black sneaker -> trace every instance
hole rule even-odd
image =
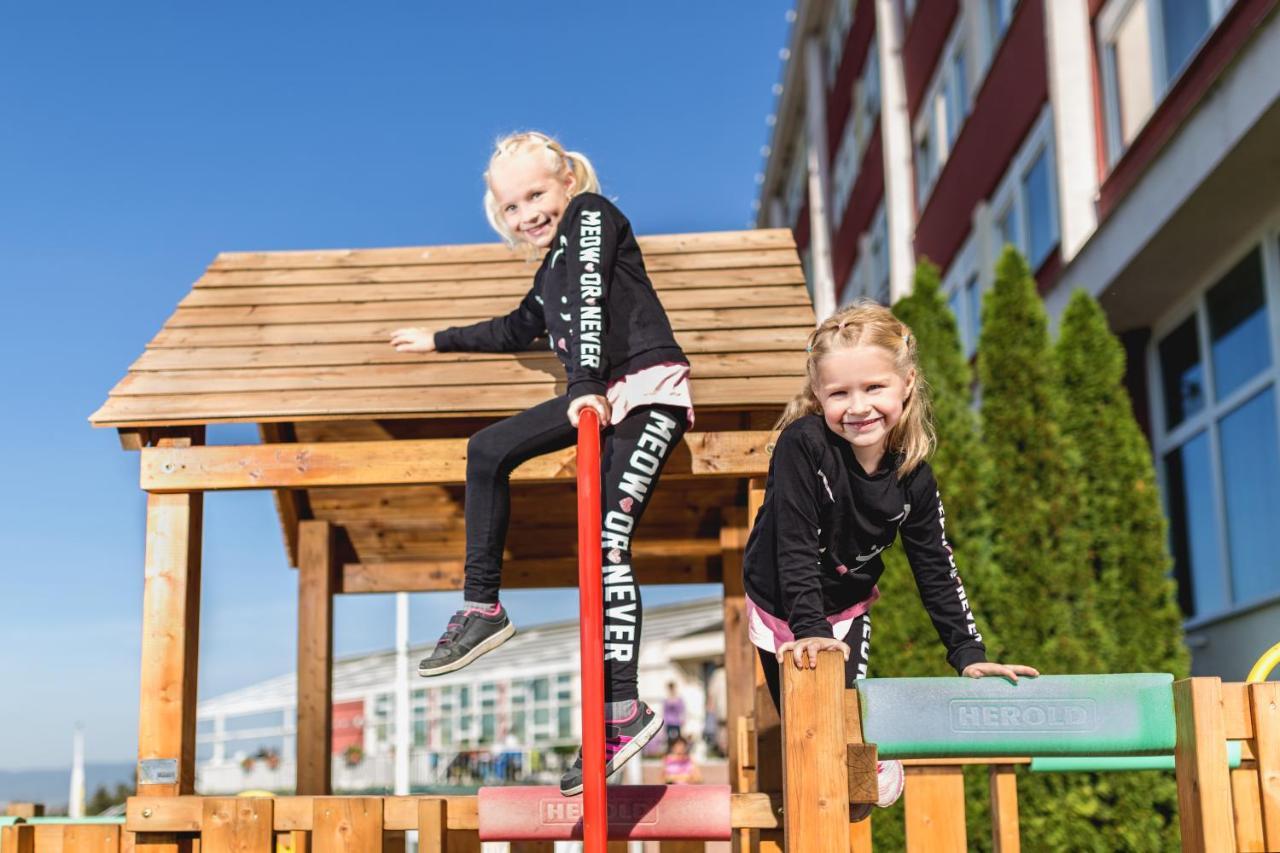
[[[473,607],[456,612],[430,655],[419,663],[418,671],[421,676],[428,677],[448,673],[466,666],[482,655],[498,647],[515,634],[514,625],[510,622],[504,607],[495,614],[488,614]]]
[[[630,720],[619,722],[605,722],[605,755],[606,759],[605,774],[607,778],[622,767],[626,762],[639,753],[643,748],[662,727],[662,721],[643,701],[637,701],[637,711]],[[576,760],[560,781],[560,791],[565,796],[575,796],[583,791],[583,770],[581,749]]]

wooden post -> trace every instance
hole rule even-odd
[[[1280,682],[1261,682],[1248,685],[1248,695],[1254,735],[1254,750],[1257,766],[1256,770],[1259,787],[1259,799],[1266,850],[1280,850]]]
[[[27,819],[37,817],[43,817],[45,814],[45,808],[44,804],[23,802],[12,802],[6,805],[5,815],[8,816]]]
[[[1176,728],[1175,762],[1178,792],[1178,806],[1183,849],[1199,851],[1234,851],[1234,835],[1222,697],[1221,679],[1214,677],[1198,677],[1176,681],[1173,688]]]
[[[147,535],[144,562],[138,753],[138,795],[169,796],[194,793],[196,728],[195,724],[198,652],[203,493],[198,492],[147,494]],[[157,439],[160,448],[188,447],[204,443],[203,427]]]
[[[993,853],[1020,853],[1020,841],[1016,776],[1014,765],[992,764],[989,768],[989,780],[993,845]]]
[[[963,768],[959,766],[910,766],[905,768],[905,821],[907,850],[913,853],[944,853],[949,850],[964,853],[966,848],[965,810]]]
[[[1256,768],[1243,765],[1230,771],[1236,848],[1240,851],[1259,851],[1267,849],[1264,842],[1262,814],[1260,800],[1260,787]]]
[[[28,824],[10,824],[0,828],[0,848],[6,853],[35,853],[35,827]]]
[[[383,800],[376,797],[316,797],[313,803],[312,847],[315,853],[380,853],[383,839]]]
[[[419,827],[419,853],[448,853],[447,800],[440,798],[424,798],[419,801],[418,821]]]
[[[846,853],[849,849],[849,796],[847,770],[847,747],[843,700],[845,677],[843,657],[837,650],[819,652],[817,669],[799,669],[790,656],[781,663],[782,722],[784,765],[784,815],[785,849],[810,853]]]
[[[725,512],[721,536],[724,599],[723,603],[724,625],[724,660],[726,691],[726,706],[723,710],[725,724],[731,727],[727,734],[729,768],[737,768],[741,759],[738,728],[741,720],[751,708],[753,700],[755,653],[747,634],[747,619],[742,574],[744,548],[746,543],[745,514],[738,507]],[[730,783],[734,793],[745,793],[744,780],[738,772],[730,772]],[[733,848],[740,852],[749,841],[749,831],[734,832]]]
[[[236,797],[216,798],[210,797],[203,800],[201,831],[202,849],[210,851],[227,851],[231,853],[271,853],[275,850],[273,826],[274,814],[274,801],[270,798],[250,798]]]
[[[296,794],[301,795],[326,795],[331,793],[333,619],[333,601],[338,575],[334,528],[328,521],[309,520],[299,523],[299,577],[296,755]]]

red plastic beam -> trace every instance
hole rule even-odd
[[[582,695],[582,721],[584,789],[579,809],[584,831],[578,837],[584,840],[584,853],[606,853],[608,832],[604,746],[605,736],[604,712],[602,554],[600,457],[600,425],[597,413],[588,407],[580,412],[577,454],[579,582],[580,600],[580,652]]]
[[[608,807],[608,838],[616,840],[730,840],[732,835],[730,787],[726,785],[611,786]],[[553,786],[480,787],[478,798],[479,837],[481,841],[575,840],[584,839],[583,797],[566,798]]]

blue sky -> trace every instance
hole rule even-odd
[[[4,402],[0,441],[6,455],[0,513],[0,770],[67,764],[73,724],[84,722],[90,761],[132,760],[135,756],[144,500],[137,484],[137,455],[120,450],[114,431],[90,429],[86,420],[218,251],[463,243],[494,240],[480,211],[481,174],[492,139],[509,129],[542,128],[593,157],[605,187],[642,233],[733,229],[748,223],[786,33],[786,2],[418,4],[8,4],[0,15],[0,279],[5,307],[0,355]],[[269,494],[212,494],[206,501],[200,695],[209,696],[294,669],[296,591]],[[338,654],[390,646],[394,636],[393,598],[340,598],[336,619]],[[518,623],[570,616],[577,597],[564,591],[512,593],[505,597]],[[413,640],[433,639],[458,596],[420,594],[413,602]],[[211,430],[215,442],[256,441],[252,427]],[[651,590],[650,604],[709,593],[701,588]]]

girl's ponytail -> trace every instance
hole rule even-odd
[[[497,159],[527,150],[543,152],[548,170],[558,177],[562,177],[567,173],[574,175],[575,185],[571,195],[576,195],[584,192],[599,193],[600,185],[596,171],[587,157],[579,152],[567,152],[555,138],[536,131],[529,131],[509,134],[497,140],[484,175],[486,186],[484,205],[486,216],[491,226],[509,245],[514,247],[517,242],[515,235],[510,232],[497,209],[497,202],[489,185],[489,172]]]

